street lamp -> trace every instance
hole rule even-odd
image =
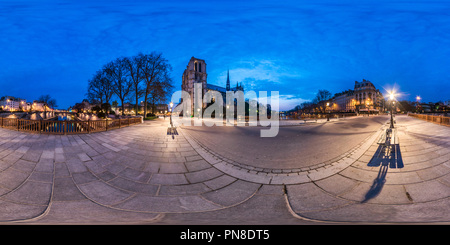
[[[396,97],[394,97],[394,92],[392,91],[390,92],[389,93],[390,100],[392,100]]]
[[[227,110],[226,112],[227,124],[229,121],[228,113],[229,105],[227,105]]]
[[[392,91],[390,92],[389,93],[389,98],[391,102],[391,108],[390,112],[391,116],[390,124],[390,128],[394,128],[393,117],[393,111],[395,103],[394,98],[395,100],[394,92]]]
[[[417,113],[419,109],[419,105],[421,98],[420,96],[416,96],[416,100],[417,102],[416,107]]]
[[[369,97],[366,101],[366,105],[368,113],[368,118],[370,115],[370,100]]]
[[[328,102],[326,103],[327,109],[326,107],[327,111],[327,121],[329,121],[329,108],[328,108],[330,103]]]
[[[169,112],[170,110],[170,120],[171,128],[173,128],[172,117],[172,112],[173,102],[170,102],[169,106],[170,104]]]

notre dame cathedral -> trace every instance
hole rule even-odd
[[[201,83],[202,87],[202,95],[204,95],[209,91],[215,91],[219,92],[222,96],[224,104],[226,104],[226,91],[234,91],[232,92],[240,91],[245,92],[242,84],[237,83],[235,87],[231,88],[230,80],[228,71],[227,75],[226,88],[220,86],[207,83],[207,78],[206,65],[205,60],[199,59],[192,56],[186,68],[183,73],[182,78],[182,90],[188,92],[191,97],[191,108],[194,108],[193,104],[194,102],[194,84]],[[203,108],[205,108],[207,104],[203,104]]]

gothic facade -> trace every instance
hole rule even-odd
[[[222,96],[223,100],[223,105],[227,104],[226,103],[226,91],[234,91],[232,92],[240,91],[244,91],[242,84],[237,83],[235,87],[231,87],[231,84],[228,70],[227,75],[226,87],[222,87],[217,85],[209,84],[207,82],[206,61],[192,56],[186,68],[183,73],[182,78],[182,90],[188,92],[191,98],[191,107],[193,111],[194,105],[194,100],[203,98],[194,98],[194,84],[201,84],[202,88],[202,97],[209,91],[215,91],[219,92]],[[205,108],[206,104],[202,102],[202,107]]]

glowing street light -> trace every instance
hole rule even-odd
[[[171,128],[173,128],[172,116],[172,112],[173,102],[170,102],[169,106],[170,104],[169,112],[170,110],[170,120]]]
[[[389,96],[390,100],[394,100],[395,98],[394,91],[390,91],[389,94]]]
[[[416,109],[418,113],[419,107],[419,105],[421,98],[420,96],[416,96],[416,102],[417,100],[416,105]]]
[[[328,101],[326,104],[327,109],[326,107],[327,119],[328,122],[330,118],[329,119],[329,114],[330,112],[329,107],[330,103]]]

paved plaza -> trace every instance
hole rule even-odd
[[[238,224],[282,224],[411,223],[450,223],[450,128],[405,116],[396,116],[399,143],[388,150],[376,143],[389,126],[389,116],[359,117],[311,123],[283,123],[276,138],[258,138],[260,127],[204,127],[183,126],[178,128],[178,135],[167,135],[169,120],[158,119],[133,126],[99,133],[72,135],[41,135],[14,131],[0,128],[0,224]]]

